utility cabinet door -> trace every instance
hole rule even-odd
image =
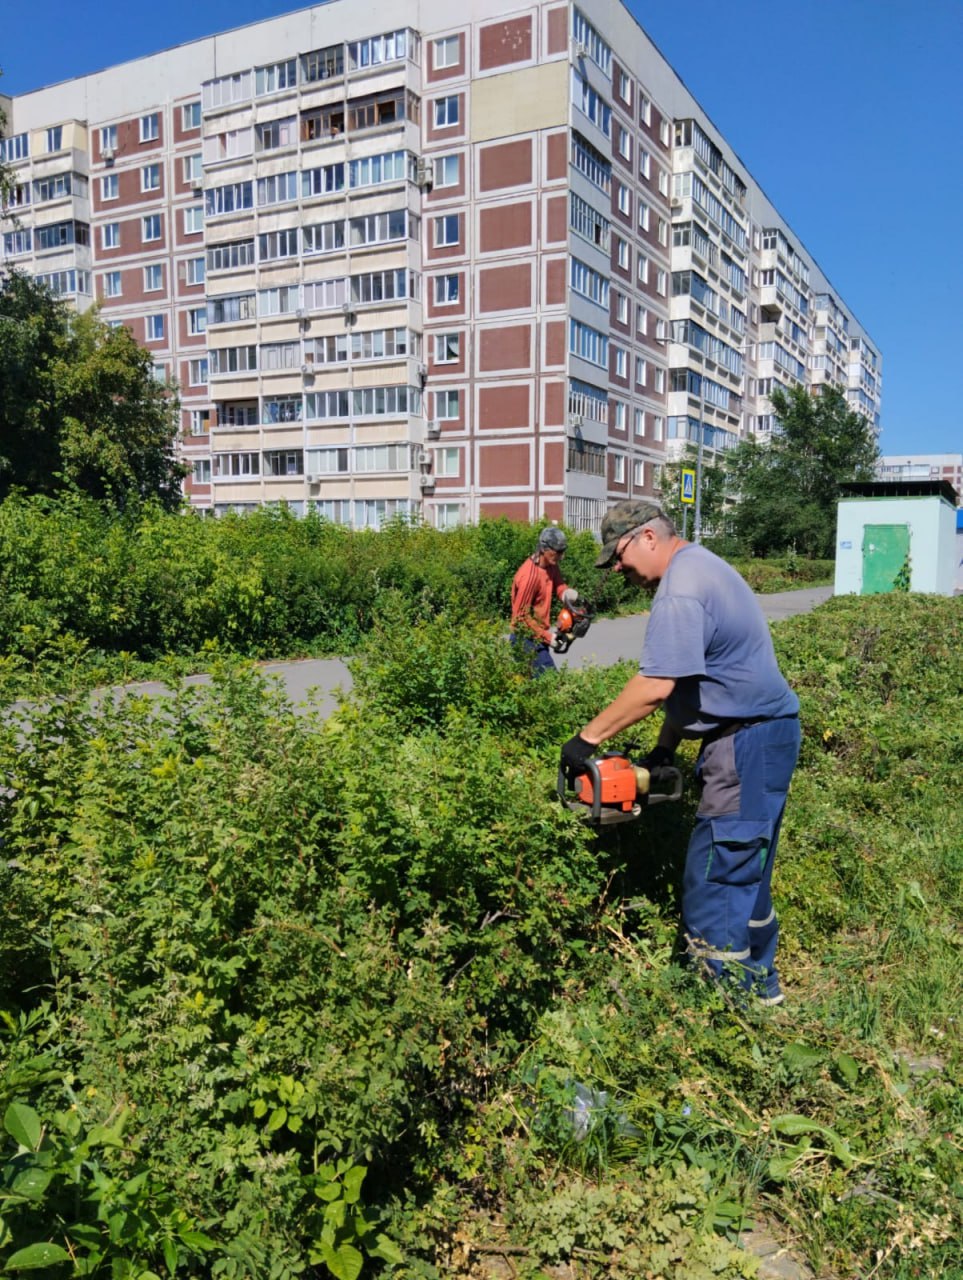
[[[890,592],[896,587],[898,577],[907,565],[908,561],[910,542],[909,526],[905,524],[864,525],[862,549],[862,579],[861,594],[870,594]]]

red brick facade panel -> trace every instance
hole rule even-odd
[[[480,268],[478,276],[478,313],[488,313],[531,308],[533,304],[532,291],[532,262],[524,261],[510,266]]]
[[[562,426],[565,421],[565,404],[566,386],[564,382],[552,381],[544,381],[543,386],[543,426]]]
[[[544,199],[544,219],[545,227],[544,240],[546,244],[557,243],[563,243],[567,241],[567,198],[563,195]]]
[[[527,200],[521,202],[493,207],[482,207],[479,211],[479,232],[478,249],[480,253],[503,252],[507,250],[533,248],[534,238],[534,218],[533,201]]]
[[[566,323],[562,321],[546,321],[543,326],[544,336],[544,367],[550,367],[564,366],[566,354]]]
[[[569,165],[568,154],[568,137],[566,132],[548,134],[545,139],[545,181],[562,181],[567,178]]]
[[[543,451],[543,481],[545,485],[562,485],[564,481],[566,446],[563,441],[557,442],[546,442]]]
[[[478,191],[483,192],[534,184],[533,152],[533,140],[529,137],[511,142],[481,147],[478,153]]]
[[[431,83],[458,78],[463,78],[466,74],[466,36],[464,32],[458,32],[442,37],[436,37],[425,42],[425,55],[426,82]]]
[[[532,514],[530,504],[524,501],[491,500],[479,502],[479,518],[486,519],[494,519],[505,518],[514,522],[530,523]]]
[[[485,488],[527,488],[533,486],[531,444],[527,443],[501,443],[480,445],[478,451],[478,483]]]
[[[560,500],[552,500],[548,499],[542,503],[541,515],[546,519],[561,524],[564,520],[564,502]]]
[[[567,6],[562,6],[549,10],[546,15],[547,27],[546,50],[548,54],[556,54],[565,52],[568,46],[569,20]]]
[[[498,430],[528,428],[533,427],[530,384],[516,385],[495,384],[491,385],[480,384],[478,388],[478,411],[477,426],[479,430]]]
[[[478,38],[479,70],[483,71],[532,60],[534,50],[533,15],[529,14],[522,17],[501,21],[479,28]]]
[[[545,275],[544,302],[545,306],[563,305],[566,300],[566,259],[550,259],[545,262]]]
[[[481,329],[478,333],[478,373],[487,373],[532,369],[533,336],[531,324],[519,325],[504,325],[489,329]]]

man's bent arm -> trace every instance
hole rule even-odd
[[[580,736],[586,741],[595,744],[601,743],[625,728],[647,717],[660,707],[675,687],[675,680],[670,678],[648,677],[640,673],[631,677],[617,697],[581,730]]]

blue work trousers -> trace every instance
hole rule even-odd
[[[689,844],[683,883],[682,919],[689,955],[713,976],[734,975],[743,987],[772,1002],[782,998],[775,960],[779,929],[770,891],[773,864],[788,791],[800,748],[800,726],[797,716],[754,722],[704,744],[695,767],[703,792]]]
[[[533,677],[538,677],[549,671],[557,670],[552,654],[552,650],[546,643],[537,641],[532,637],[518,635],[513,632],[510,637],[511,643],[521,645],[531,656]]]

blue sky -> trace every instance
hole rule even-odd
[[[805,0],[796,6],[764,0],[686,0],[685,5],[628,0],[630,8],[875,341],[883,356],[882,450],[885,454],[963,452],[963,417],[956,385],[963,341],[963,251],[960,234],[963,205],[963,0]],[[49,0],[40,24],[29,5],[9,6],[0,30],[0,91],[12,95],[299,7],[285,0],[173,0],[147,11],[119,0],[99,0],[95,9]]]

